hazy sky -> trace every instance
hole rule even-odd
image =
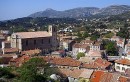
[[[36,12],[45,10],[47,8],[51,8],[57,10],[65,10],[78,7],[98,7],[100,8],[105,7],[111,5],[130,5],[130,0],[0,0],[0,20],[14,19],[16,18],[25,17],[31,14]]]

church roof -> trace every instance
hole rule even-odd
[[[51,37],[52,36],[49,32],[45,31],[39,31],[35,32],[18,32],[13,34],[20,36],[18,37],[22,38],[33,38],[46,37]]]

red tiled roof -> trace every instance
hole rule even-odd
[[[3,57],[1,58],[0,59],[0,64],[9,64],[10,60],[11,62],[12,57]]]
[[[74,59],[68,57],[64,58],[59,58],[47,56],[43,57],[43,59],[47,62],[49,62],[53,64],[65,66],[69,66],[76,67],[80,66],[81,62]]]
[[[104,69],[112,64],[106,60],[102,59],[103,58],[99,58],[94,61],[100,68],[104,68]]]
[[[120,60],[116,60],[115,63],[117,63],[125,65],[130,65],[130,60],[126,59],[118,59]]]
[[[78,78],[76,79],[81,78],[85,78],[89,79],[91,75],[93,72],[93,70],[85,69],[59,69],[60,72],[63,77],[69,77]]]
[[[100,82],[100,80],[101,76],[105,73],[102,71],[94,71],[91,77],[90,81],[93,82]]]
[[[86,63],[83,63],[82,67],[85,68],[92,69],[96,69],[100,67],[95,63],[88,63],[90,64]]]
[[[83,70],[75,69],[69,70],[71,69],[59,69],[59,70],[63,77],[68,77],[79,78],[80,74],[84,71]]]
[[[90,45],[86,44],[76,43],[72,46],[75,48],[86,48]]]
[[[10,62],[15,62],[16,63],[16,67],[17,67],[21,66],[19,65],[22,64],[30,59],[30,57],[26,55],[21,56],[23,57],[16,58],[11,60]]]
[[[119,82],[129,82],[126,80],[129,80],[125,77],[121,77],[123,76],[119,77]]]
[[[113,76],[112,73],[105,72],[102,76],[101,74],[100,81],[101,82],[114,82],[110,80],[114,77]],[[117,80],[117,79],[116,78],[116,80]],[[115,82],[116,82],[116,81],[115,80]]]
[[[33,55],[38,54],[42,51],[38,49],[34,49],[36,50],[32,50],[22,51],[21,54],[29,55]]]
[[[4,50],[5,54],[7,51],[7,53],[14,52],[18,52],[20,50],[17,48],[5,48]]]

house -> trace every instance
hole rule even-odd
[[[62,77],[68,77],[69,81],[69,82],[73,82],[77,81],[78,82],[82,81],[83,78],[85,80],[85,82],[89,82],[89,80],[93,72],[93,70],[87,69],[72,69],[74,70],[68,69],[59,69],[60,73],[61,73]]]
[[[128,59],[118,59],[120,60],[116,60],[115,63],[115,70],[119,72],[125,72],[125,70],[130,68],[130,60]]]
[[[111,65],[111,63],[106,61],[107,60],[99,59],[93,62],[85,63],[78,61],[78,60],[67,57],[63,58],[50,56],[43,56],[45,57],[41,57],[46,61],[44,62],[50,63],[53,67],[57,67],[61,69],[73,69],[71,70],[76,69],[91,69],[96,70],[100,69],[105,70],[109,70],[109,69]]]
[[[21,32],[13,33],[11,36],[11,47],[14,48],[18,48],[20,52],[21,51],[32,50],[39,49],[43,52],[41,53],[50,52],[48,51],[57,49],[58,45],[57,35],[57,31],[56,27],[54,27],[50,25],[49,25],[48,29],[48,33],[47,31],[43,31],[29,32]]]
[[[107,61],[107,60],[100,58],[97,59],[93,62],[96,63],[98,67],[102,70],[106,70],[104,69],[109,70],[110,70],[110,69],[112,65],[112,63]]]
[[[75,41],[73,40],[62,40],[61,43],[62,46],[61,47],[66,50],[71,51],[72,51],[72,47],[75,43]]]
[[[112,73],[99,70],[98,71],[94,71],[91,77],[90,81],[93,82],[129,82],[127,77],[125,77],[118,73]]]
[[[88,40],[83,40],[79,43],[83,44],[87,44],[90,45],[94,43],[94,41]]]
[[[130,52],[130,43],[129,43],[125,45],[125,53],[126,53]]]
[[[101,70],[97,71],[94,71],[92,75],[91,76],[90,81],[93,82],[100,82],[100,79],[104,73],[104,71],[99,71]]]
[[[128,52],[127,52],[125,56],[122,56],[122,58],[129,59],[130,61],[130,51]]]
[[[11,59],[9,63],[10,65],[11,66],[20,67],[23,63],[28,61],[31,57],[27,55],[23,55],[23,56],[16,58]]]
[[[94,50],[90,50],[88,53],[87,52],[85,56],[91,59],[92,60],[94,60],[98,58],[102,58],[102,53],[99,51]]]
[[[41,50],[40,49],[37,49],[33,50],[21,51],[21,55],[25,55],[32,56],[36,56],[40,54],[41,52]]]
[[[72,53],[74,57],[76,57],[78,53],[87,53],[88,52],[90,48],[88,44],[75,43],[73,46]]]
[[[126,39],[121,39],[115,43],[117,43],[117,46],[124,48],[125,40]]]
[[[41,57],[48,63],[49,63],[55,67],[61,68],[74,69],[79,69],[79,68],[81,64],[81,62],[76,60],[77,59],[73,59],[68,57],[63,58],[57,57],[47,56],[43,56],[45,57]]]
[[[95,41],[97,42],[94,42],[94,43],[90,45],[90,50],[91,50],[94,51],[92,50],[99,51],[100,51],[102,46],[100,45],[103,43],[99,42]]]
[[[12,57],[0,57],[0,67],[5,67],[9,66],[9,62],[11,61]]]
[[[122,38],[118,36],[117,36],[113,36],[111,39],[111,41],[118,41]]]

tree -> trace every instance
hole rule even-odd
[[[87,38],[89,35],[87,32],[84,32],[82,36],[83,39]]]
[[[8,68],[4,68],[6,67],[2,68],[0,66],[0,79],[2,77],[8,79],[15,77],[15,75],[11,73],[10,69]]]
[[[84,57],[86,55],[83,53],[78,53],[77,55],[77,59],[80,59],[80,57]]]
[[[18,70],[18,71],[20,75],[18,79],[18,82],[20,81],[21,82],[44,82],[52,79],[48,78],[51,74],[57,73],[59,71],[55,68],[54,70],[54,68],[49,66],[49,64],[45,63],[46,62],[42,59],[44,58],[33,58],[31,59],[22,65]]]
[[[91,36],[90,40],[94,41],[98,39],[98,36],[94,35],[92,36]]]
[[[44,69],[46,66],[46,65],[43,59],[41,58],[33,58],[31,59],[22,65],[23,66],[19,68],[20,78],[19,78],[21,82],[24,82],[22,81],[27,82],[40,82],[45,80],[46,78],[41,74],[39,72],[40,69]]]
[[[113,42],[109,41],[105,46],[106,52],[107,50],[108,55],[113,56],[117,55],[117,47],[115,42]]]
[[[114,34],[114,33],[111,32],[106,34],[103,36],[106,38],[110,38],[115,35]]]

